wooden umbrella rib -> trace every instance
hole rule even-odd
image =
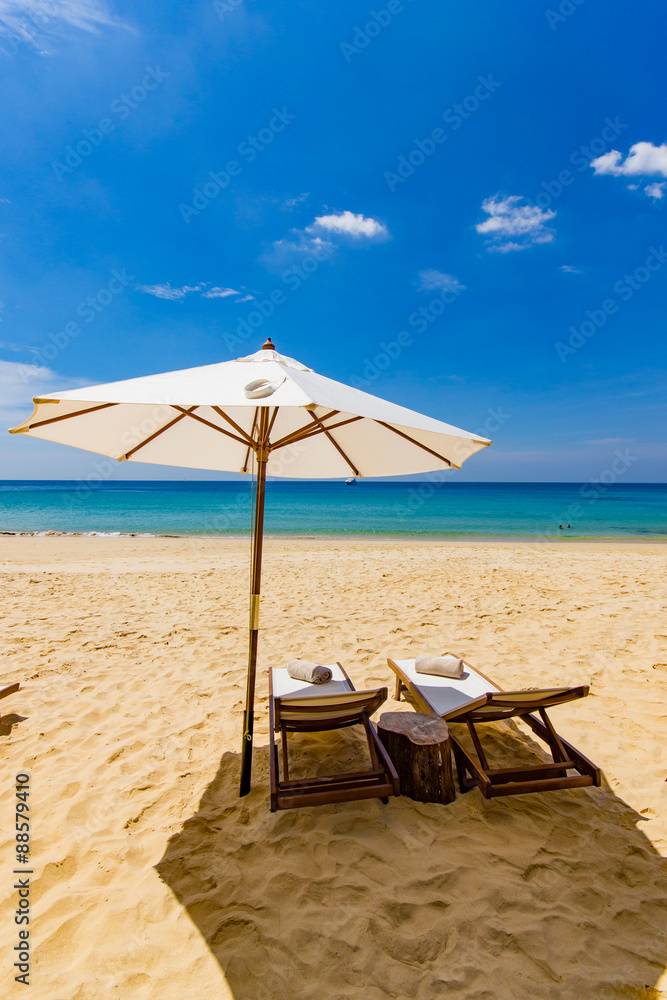
[[[323,429],[330,431],[354,422],[361,420],[366,418],[359,415],[357,415],[327,426]]]
[[[29,425],[28,430],[57,422],[74,417],[88,414],[110,407],[120,405],[117,403],[104,403],[83,410],[61,415],[36,422]]]
[[[217,406],[210,407],[221,417],[229,423],[238,433],[242,435],[246,442],[252,443],[252,437],[242,428],[227,414],[223,410]]]
[[[296,431],[277,442],[271,445],[271,450],[288,446],[297,442],[308,440],[323,433],[326,429],[330,431],[365,418],[359,416],[355,416],[338,422],[327,427],[319,426],[307,426]]]
[[[320,419],[311,412],[309,413],[311,419],[320,425],[325,435],[343,458],[353,472],[355,476],[360,476],[359,472],[353,464],[339,444],[335,440],[328,429],[322,424]]]
[[[271,417],[268,427],[266,435],[266,442],[268,443],[270,440],[270,435],[274,424],[278,414],[279,408],[280,407],[276,406]]]
[[[336,409],[331,409],[328,413],[321,415],[317,418],[321,421],[324,421],[330,418],[330,417],[338,415],[340,411]],[[310,415],[314,415],[312,411],[308,411]]]
[[[283,447],[308,438],[315,436],[323,432],[324,428],[319,426],[304,425],[270,445],[272,450]],[[343,425],[364,418],[357,416],[346,419],[336,424],[331,425],[326,429],[331,430]],[[340,412],[341,411],[333,411],[318,419],[323,421]]]
[[[202,423],[212,429],[244,445],[248,444],[246,440],[234,434],[196,414],[179,406],[173,407],[178,410],[186,416],[187,416]]]
[[[375,420],[375,422],[389,430],[395,434],[407,440],[418,447],[442,461],[449,467],[452,468],[452,463],[446,458],[427,446],[401,431],[400,431],[389,424],[379,420]]]
[[[303,436],[312,436],[313,430],[311,425],[303,425],[303,426],[280,439],[271,445],[271,451],[288,445],[299,439]]]
[[[321,434],[326,430],[332,431],[337,428],[356,421],[364,419],[362,416],[355,416],[331,425],[327,427],[317,425],[313,426],[311,425],[300,429],[275,444],[271,445],[271,450],[288,446],[292,444],[310,439]]]
[[[241,472],[246,474],[248,470],[248,461],[250,456],[251,450],[254,450],[256,443],[254,440],[255,431],[257,427],[257,423],[259,412],[259,407],[256,407],[251,428],[250,436],[252,443],[248,445],[246,452],[245,460]]]
[[[181,413],[165,425],[152,434],[142,442],[127,452],[118,461],[127,460],[138,451],[150,443],[163,433],[182,420],[197,407],[193,406],[186,412]]]
[[[301,436],[304,432],[313,434],[313,430],[311,425],[303,425],[277,441],[272,446],[272,448],[277,448],[287,444],[292,443],[293,439]],[[329,417],[337,415],[340,411],[336,410],[332,410],[318,419],[325,420],[329,418]]]

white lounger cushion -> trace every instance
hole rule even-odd
[[[310,684],[290,677],[286,668],[272,670],[272,688],[274,698],[295,697],[320,697],[328,695],[337,695],[350,692],[354,689],[338,665],[333,664],[328,666],[332,673],[332,680],[325,684]]]
[[[393,660],[414,685],[419,689],[438,715],[445,717],[488,692],[500,692],[499,688],[483,677],[467,663],[464,663],[465,671],[462,680],[418,673],[415,669],[415,659],[410,660]]]
[[[280,699],[280,717],[283,722],[292,719],[302,722],[311,721],[328,721],[336,719],[355,710],[360,711],[372,707],[382,689],[375,689],[356,691],[337,663],[329,666],[332,672],[333,678],[329,683],[315,685],[292,678],[286,669],[272,669],[273,699]],[[312,703],[317,702],[317,711],[310,714],[299,710],[299,706]],[[335,711],[323,713],[322,708],[330,704],[335,707]],[[297,710],[291,712],[292,706]]]

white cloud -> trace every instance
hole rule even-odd
[[[432,269],[427,269],[419,272],[419,282],[418,287],[420,291],[437,290],[461,291],[467,288],[457,278],[452,275]]]
[[[101,27],[125,27],[122,23],[108,12],[104,4],[95,0],[22,0],[0,0],[0,36],[9,39],[13,46],[20,42],[44,52],[49,40],[63,34],[63,29],[74,29],[92,34],[98,33]]]
[[[172,301],[181,301],[190,294],[200,292],[203,297],[209,299],[222,299],[234,296],[244,296],[234,300],[237,302],[245,302],[255,299],[252,294],[243,295],[244,289],[238,290],[230,287],[214,286],[207,289],[207,282],[201,282],[194,286],[172,287],[168,281],[161,284],[137,286],[137,290],[153,296],[160,299]],[[311,241],[314,243],[323,241]]]
[[[616,150],[612,150],[591,161],[591,166],[598,175],[606,174],[616,176],[660,176],[667,177],[667,143],[656,147],[653,143],[641,141],[631,146],[627,157],[623,160],[622,153]]]
[[[565,273],[573,273],[578,274],[582,273],[581,269],[570,265],[561,265],[559,269]]]
[[[650,197],[655,200],[661,200],[665,194],[665,190],[667,186],[667,182],[655,182],[644,187],[644,192]]]
[[[318,258],[327,259],[334,251],[334,244],[317,236],[313,237],[299,230],[293,232],[293,239],[284,238],[273,242],[269,251],[263,255],[263,262],[271,267],[285,267],[307,255],[318,254]]]
[[[318,230],[343,234],[355,238],[373,238],[381,236],[388,236],[388,231],[385,225],[372,218],[346,210],[346,211],[316,217],[312,225],[305,230],[311,232]]]
[[[210,298],[223,298],[240,294],[240,292],[231,288],[213,287],[203,293],[203,297]]]
[[[553,210],[543,210],[536,206],[518,204],[525,199],[520,196],[503,197],[497,195],[482,202],[482,209],[490,217],[475,226],[477,232],[488,237],[489,250],[503,253],[525,249],[534,245],[552,242],[555,233],[546,227],[545,223],[556,216]]]
[[[53,382],[55,375],[49,368],[33,364],[0,360],[0,396],[3,406],[13,406],[22,405],[29,401],[39,391],[52,391],[54,387]]]
[[[8,350],[16,353],[29,352],[37,352],[38,349],[29,345],[25,345],[8,342],[0,342],[0,349]]]
[[[64,385],[70,388],[91,384],[86,379],[73,379],[58,374],[48,367],[35,364],[0,360],[0,406],[4,408],[25,406],[29,404],[33,396],[62,389]]]
[[[309,192],[306,192],[299,195],[285,199],[280,206],[285,209],[290,209],[295,207],[302,202],[306,200],[309,196]]]
[[[387,227],[375,219],[347,211],[317,216],[312,223],[303,230],[293,229],[288,237],[274,241],[269,251],[263,255],[263,261],[267,266],[276,268],[287,266],[306,255],[315,255],[316,259],[321,262],[332,256],[337,246],[329,236],[342,236],[358,241],[389,237]]]
[[[607,446],[610,445],[633,443],[634,439],[632,438],[605,438],[599,439],[585,440],[581,443],[586,444]]]
[[[137,290],[161,299],[168,300],[181,300],[191,293],[199,291],[205,286],[201,283],[195,286],[185,286],[173,288],[168,281],[162,284],[137,286]]]

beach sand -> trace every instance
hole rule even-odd
[[[3,903],[0,996],[29,995],[12,977],[14,855],[5,832],[13,828],[14,774],[31,774],[33,1000],[232,998],[236,1000],[319,1000],[404,998],[462,1000],[613,1000],[667,996],[667,822],[666,818],[667,548],[661,545],[448,543],[270,540],[266,541],[253,790],[241,801],[237,796],[246,650],[248,542],[219,539],[0,537],[2,683],[20,679],[23,689],[0,704],[17,722],[0,740],[2,833],[0,897]],[[344,664],[357,686],[389,685],[388,711],[397,707],[385,658],[447,649],[460,653],[506,688],[582,683],[591,685],[591,697],[551,711],[559,730],[604,770],[605,786],[485,801],[476,789],[447,806],[419,804],[405,798],[269,813],[266,669],[297,655]],[[351,731],[293,741],[293,759],[324,769],[360,754],[361,740]],[[533,743],[523,731],[489,727],[493,752],[509,762]]]

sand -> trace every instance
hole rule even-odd
[[[0,995],[49,1000],[227,998],[238,1000],[384,1000],[388,998],[467,1000],[614,1000],[667,995],[666,753],[667,631],[667,547],[656,545],[433,543],[271,540],[266,543],[254,788],[246,799],[237,798],[246,647],[247,542],[220,539],[0,538],[2,683],[20,679],[23,690],[0,704],[16,724],[0,738],[2,837],[0,896],[3,904]],[[296,655],[344,663],[357,686],[392,685],[385,656],[456,650],[507,688],[580,682],[591,685],[591,697],[551,713],[561,732],[604,770],[605,787],[484,801],[476,789],[447,806],[418,804],[405,798],[269,813],[266,669]],[[7,840],[17,771],[32,774],[33,959],[30,992],[13,982],[13,855]],[[360,754],[360,740],[350,731],[333,739],[314,736],[294,743],[293,760],[321,768]],[[532,742],[525,733],[489,726],[492,751],[505,760],[521,757]],[[385,710],[412,709],[389,699]]]

